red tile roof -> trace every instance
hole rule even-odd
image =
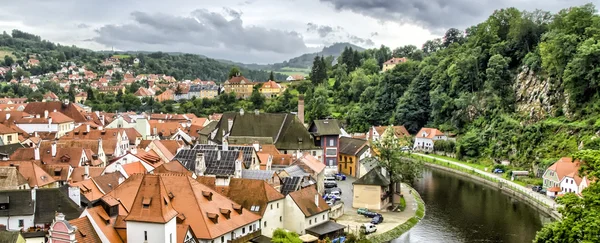
[[[312,186],[300,190],[292,192],[288,194],[300,209],[306,217],[314,216],[314,215],[330,210],[330,207],[321,196],[317,193],[316,189]],[[318,205],[315,204],[315,198],[317,199]]]

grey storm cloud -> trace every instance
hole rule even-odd
[[[168,47],[176,45],[183,47],[193,47],[197,49],[222,49],[239,53],[256,52],[269,52],[279,54],[287,54],[296,53],[307,49],[302,37],[299,33],[292,31],[286,31],[255,26],[244,26],[241,17],[242,13],[231,9],[224,9],[225,15],[203,9],[198,9],[185,16],[177,16],[160,13],[133,12],[131,15],[133,22],[120,25],[113,24],[105,25],[96,30],[97,36],[93,39],[98,43],[123,49],[141,46]]]
[[[344,30],[339,26],[335,28],[327,25],[320,25],[312,23],[308,23],[307,26],[307,31],[312,32],[317,32],[320,37],[322,38],[326,37],[331,34],[336,32],[339,31]]]
[[[373,46],[375,44],[371,39],[367,38],[361,38],[357,36],[353,35],[348,35],[348,37],[350,40],[352,42],[356,44],[361,44],[369,46]]]
[[[415,24],[436,31],[453,27],[463,28],[475,24],[484,19],[491,14],[497,9],[511,7],[516,7],[520,9],[534,10],[536,8],[548,11],[556,11],[562,8],[583,4],[588,0],[548,0],[544,1],[534,0],[429,0],[425,1],[419,0],[319,0],[322,2],[331,4],[337,11],[346,10],[374,18],[381,21],[390,21]]]

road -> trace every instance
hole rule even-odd
[[[546,196],[533,191],[529,188],[523,186],[501,177],[499,177],[492,173],[483,171],[461,163],[459,163],[449,160],[418,153],[413,153],[413,154],[427,158],[441,161],[449,163],[467,169],[472,170],[477,173],[488,176],[494,176],[500,181],[521,192],[535,198],[539,201],[551,208],[555,210],[557,206],[556,202],[552,199]]]

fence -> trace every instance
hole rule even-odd
[[[475,168],[465,168],[465,166],[460,166],[453,163],[441,161],[437,159],[424,157],[416,155],[410,155],[411,158],[420,160],[426,163],[437,165],[468,174],[475,177],[483,179],[486,182],[492,182],[490,183],[485,183],[499,188],[504,191],[504,192],[519,198],[531,204],[535,207],[545,212],[556,219],[560,219],[561,215],[557,211],[558,206],[556,202],[552,201],[544,195],[538,193],[530,190],[527,188],[513,185],[498,177],[488,175],[487,173],[479,173]]]

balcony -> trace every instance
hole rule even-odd
[[[253,239],[261,235],[261,229],[259,229],[255,231],[245,235],[232,240],[227,241],[230,243],[244,243],[248,242]]]

